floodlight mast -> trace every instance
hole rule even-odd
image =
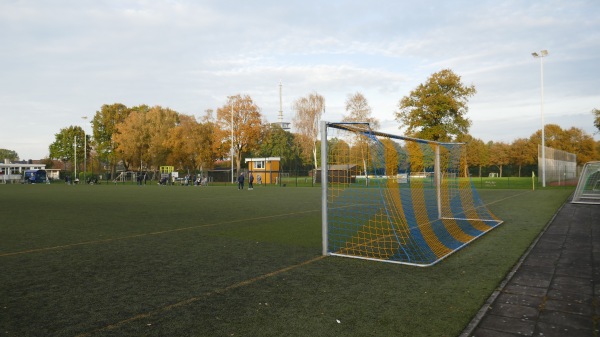
[[[322,255],[324,256],[328,255],[328,229],[327,196],[327,185],[329,181],[328,175],[327,152],[327,127],[328,123],[322,120],[320,125],[321,129],[320,131],[321,135],[321,182],[322,222]],[[315,170],[316,175],[318,170]]]
[[[86,178],[87,166],[86,168],[87,160],[87,137],[84,129],[83,128],[84,140],[84,171],[83,178],[84,185],[86,182]],[[87,116],[83,116],[82,119],[84,119],[86,122],[87,120]],[[84,123],[84,127],[85,129],[85,124]],[[140,169],[141,171],[141,166]]]
[[[231,149],[230,153],[231,157],[231,174],[232,184],[234,184],[234,142],[233,144],[234,135],[233,122],[234,124],[233,113],[233,101],[232,99],[230,108],[231,116]]]
[[[74,149],[74,177],[73,182],[74,184],[77,178],[77,153],[76,155],[77,147],[77,143],[76,145],[77,140],[77,136],[75,134],[74,139],[73,147]]]
[[[542,186],[546,188],[545,161],[546,163],[545,152],[545,138],[544,107],[544,88],[543,84],[544,80],[543,73],[543,58],[549,55],[548,50],[541,50],[539,54],[537,52],[533,52],[532,55],[535,58],[540,58],[541,74],[541,119],[542,123],[541,136],[541,148],[542,154],[541,152],[542,162]]]

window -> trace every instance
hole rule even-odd
[[[265,162],[263,161],[255,161],[254,164],[254,168],[257,169],[264,169],[265,167]]]

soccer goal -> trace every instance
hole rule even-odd
[[[582,171],[575,191],[572,199],[572,203],[600,204],[600,160],[595,162],[589,162],[585,164]]]
[[[323,254],[422,266],[431,266],[502,223],[487,208],[480,199],[469,178],[466,163],[466,150],[464,144],[436,142],[377,132],[370,129],[368,123],[335,123],[321,122],[321,169],[318,173],[322,182],[322,208]]]

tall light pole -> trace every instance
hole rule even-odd
[[[234,144],[233,139],[234,141],[234,136],[233,121],[234,123],[233,114],[233,99],[231,99],[230,105],[231,111],[231,172],[232,184],[234,184],[234,163],[233,165],[234,157]]]
[[[84,138],[84,177],[83,175],[84,181],[83,179],[84,185],[86,182],[86,174],[87,170],[86,166],[87,160],[87,139],[85,131],[85,128],[83,128]],[[83,116],[82,119],[84,119],[86,122],[87,120],[87,116]]]
[[[545,137],[544,110],[544,103],[543,70],[543,58],[549,55],[548,50],[541,50],[539,53],[535,52],[532,53],[532,57],[540,59],[541,73],[541,119],[542,123],[541,136],[541,148],[542,154],[541,152],[542,162],[542,186],[546,188],[545,162],[546,164],[545,151]]]
[[[76,141],[77,143],[77,137],[75,134],[74,139],[74,145],[73,143],[74,149],[74,173],[75,177],[73,179],[73,185],[76,181],[77,177],[77,153],[76,155],[77,146]]]

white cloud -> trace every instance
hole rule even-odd
[[[283,82],[284,111],[288,120],[292,117],[291,104],[301,96],[316,91],[325,97],[327,105],[326,119],[342,118],[346,95],[360,90],[367,98],[388,132],[399,130],[393,114],[399,100],[436,71],[451,67],[466,83],[475,85],[479,93],[471,100],[469,116],[473,121],[472,135],[485,140],[509,140],[518,137],[528,137],[539,128],[540,88],[540,62],[530,57],[533,51],[547,49],[551,52],[544,62],[546,112],[549,121],[556,120],[563,127],[577,126],[590,133],[590,118],[584,117],[594,107],[598,108],[600,63],[596,61],[600,50],[600,7],[595,0],[538,2],[506,1],[457,2],[323,1],[282,2],[271,0],[247,2],[217,1],[66,1],[5,1],[0,3],[0,63],[3,67],[0,82],[0,147],[16,150],[23,158],[43,157],[59,128],[82,122],[80,116],[91,116],[104,104],[120,102],[130,106],[141,104],[168,106],[180,112],[197,115],[210,108],[215,109],[224,104],[228,95],[247,92],[260,105],[268,120],[275,120],[279,106],[278,83]]]

